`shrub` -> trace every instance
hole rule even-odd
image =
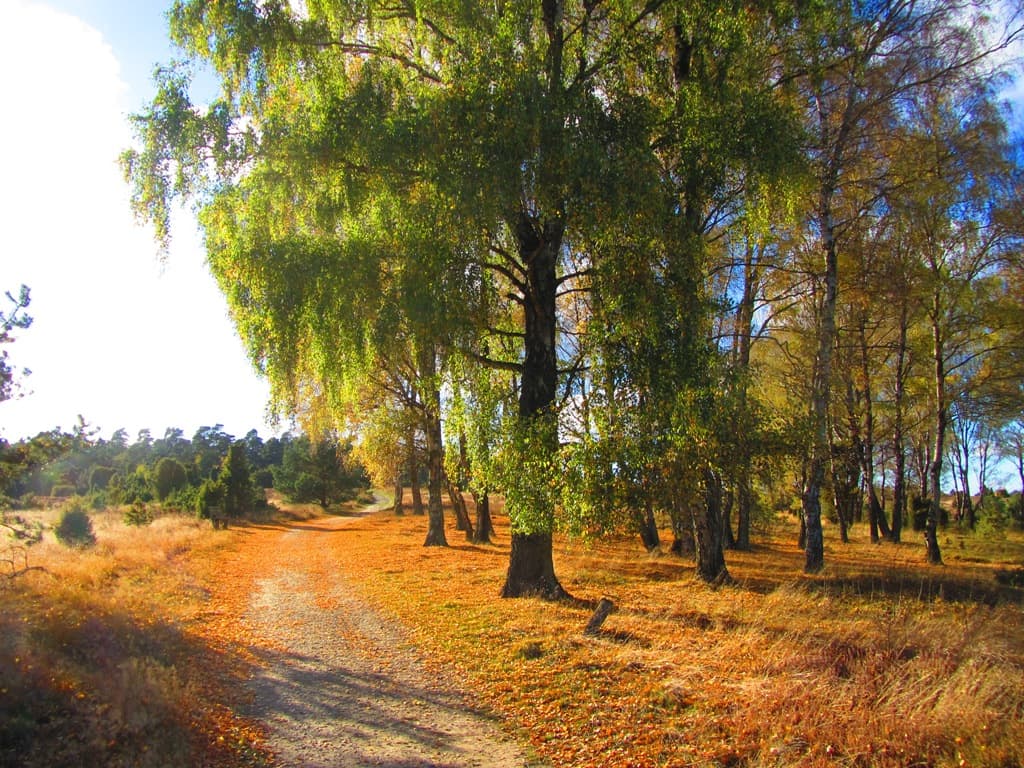
[[[78,500],[67,505],[62,512],[58,524],[53,530],[58,541],[65,546],[80,548],[89,547],[96,542],[91,519],[88,513]]]
[[[186,469],[179,461],[170,457],[163,457],[155,464],[153,482],[157,497],[161,500],[168,498],[173,492],[185,487],[188,483]]]
[[[273,487],[274,480],[272,471],[268,468],[264,468],[257,471],[253,474],[253,480],[256,486],[260,488],[267,489]]]
[[[196,510],[199,489],[193,485],[188,485],[174,491],[163,500],[162,505],[165,510],[177,512],[186,512],[190,513]]]
[[[220,482],[207,479],[200,487],[196,495],[195,510],[198,517],[202,519],[208,519],[210,516],[210,507],[223,507],[225,492],[225,488]]]
[[[116,470],[110,467],[100,466],[96,466],[91,471],[89,475],[89,487],[91,491],[105,490],[116,473]]]
[[[110,483],[109,490],[111,501],[115,503],[130,504],[137,501],[148,502],[153,500],[153,489],[144,466],[138,466],[134,472],[130,472],[125,475],[118,474],[113,477]]]
[[[133,526],[143,526],[148,525],[153,522],[154,516],[152,509],[146,504],[140,501],[134,501],[126,510],[123,516],[123,520],[126,525]]]
[[[976,533],[987,538],[1002,537],[1012,521],[1012,510],[1008,498],[994,495],[986,495],[983,499],[983,503],[979,505]]]

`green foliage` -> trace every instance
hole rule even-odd
[[[91,491],[100,490],[105,490],[116,473],[116,468],[105,466],[94,466],[89,473],[89,488]]]
[[[122,504],[131,504],[137,501],[147,503],[154,500],[154,493],[149,472],[145,466],[140,465],[133,471],[126,474],[117,473],[111,480],[108,492],[112,502]]]
[[[554,529],[556,506],[562,495],[564,471],[558,446],[557,421],[551,417],[540,417],[523,421],[512,416],[505,434],[494,455],[492,484],[505,495],[505,508],[510,520],[512,531],[519,534],[548,533]]]
[[[185,513],[193,513],[197,508],[197,500],[200,488],[196,486],[188,485],[174,491],[165,498],[162,503],[163,508],[167,510]]]
[[[163,501],[174,492],[188,485],[188,480],[185,467],[176,459],[164,456],[156,464],[153,471],[152,482],[157,499]]]
[[[96,541],[91,518],[80,501],[72,501],[62,511],[58,522],[54,529],[54,533],[58,541],[63,545],[74,548],[83,548],[92,546]]]
[[[274,479],[272,469],[265,467],[254,472],[252,476],[254,484],[259,488],[264,489],[268,489],[273,487]]]
[[[253,486],[244,444],[240,441],[231,445],[227,455],[222,462],[219,475],[219,481],[224,489],[224,501],[225,513],[230,517],[238,517],[252,511],[254,498]]]
[[[141,501],[136,501],[127,507],[123,515],[123,521],[126,525],[133,526],[146,526],[153,522],[154,518],[154,513],[152,507]]]
[[[223,484],[218,481],[206,479],[199,487],[195,497],[195,514],[202,519],[211,519],[211,508],[219,508],[223,510],[226,490]]]
[[[286,447],[281,467],[274,467],[274,487],[293,501],[302,503],[315,502],[324,507],[350,497],[354,490],[367,484],[365,472],[351,457],[351,446],[342,444],[333,439],[325,438],[314,442],[304,435],[290,442]]]
[[[7,400],[15,395],[17,383],[15,377],[17,373],[8,362],[8,354],[4,346],[14,341],[13,332],[17,329],[26,329],[32,324],[32,318],[24,313],[30,302],[30,289],[23,284],[16,299],[9,291],[5,294],[12,307],[8,312],[0,312],[0,402]],[[27,375],[29,371],[23,371],[21,375]]]
[[[1012,523],[1014,515],[1014,501],[1010,496],[986,493],[981,501],[977,510],[978,517],[975,530],[977,535],[987,538],[1002,538]]]

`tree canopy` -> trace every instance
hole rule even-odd
[[[905,206],[919,198],[950,232],[963,230],[967,207],[942,207],[896,162],[923,130],[954,143],[957,126],[935,121],[929,97],[976,99],[960,123],[968,132],[999,125],[988,55],[1020,34],[1012,24],[985,38],[978,8],[946,2],[763,4],[542,0],[509,0],[495,4],[178,1],[170,10],[170,33],[185,59],[157,71],[158,94],[135,119],[140,144],[122,156],[135,208],[167,243],[171,209],[181,199],[197,204],[208,257],[254,365],[270,379],[276,410],[328,429],[360,421],[397,440],[382,424],[406,423],[410,456],[421,433],[429,467],[433,544],[445,463],[443,430],[459,424],[467,469],[449,457],[449,471],[504,493],[513,535],[505,595],[564,595],[552,563],[552,535],[560,525],[579,531],[619,525],[650,531],[660,513],[694,540],[700,576],[712,581],[727,577],[722,551],[731,536],[727,509],[734,490],[740,500],[741,542],[748,543],[757,462],[789,459],[801,483],[809,571],[822,566],[820,492],[840,486],[840,437],[859,447],[846,486],[874,473],[874,426],[854,397],[842,432],[832,382],[854,359],[839,352],[849,336],[841,290],[858,241],[886,251],[865,269],[890,268],[911,241],[879,237],[928,220]],[[789,374],[800,384],[781,397],[758,386],[751,344],[759,336],[801,348]],[[1013,213],[992,206],[994,186],[957,183],[950,166],[935,171],[1001,223],[1008,266],[1020,231]],[[195,62],[214,68],[221,92],[211,105],[192,104],[188,72]],[[375,420],[352,416],[370,391],[387,393],[393,411]],[[995,149],[971,177],[1017,183],[997,166],[1010,156]],[[891,320],[864,306],[861,338],[869,349],[867,328]],[[397,451],[365,450],[397,475]],[[995,264],[977,278],[1008,279]],[[399,402],[417,415],[409,421],[393,412]],[[468,418],[465,404],[480,404],[481,418]],[[877,365],[862,354],[860,371]]]

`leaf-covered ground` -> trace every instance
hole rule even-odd
[[[452,669],[544,757],[559,766],[1018,765],[1024,763],[1024,619],[1021,590],[998,585],[994,573],[1024,556],[1019,536],[991,565],[967,554],[959,537],[947,538],[947,567],[927,568],[917,540],[899,546],[828,542],[826,573],[814,578],[801,577],[802,556],[795,546],[795,528],[783,521],[750,552],[727,555],[735,585],[714,590],[694,580],[691,563],[669,556],[648,556],[634,539],[588,545],[561,540],[556,549],[556,570],[576,603],[553,604],[537,600],[502,600],[497,597],[507,563],[508,532],[500,519],[495,546],[467,546],[460,533],[449,530],[450,549],[422,548],[426,527],[422,518],[375,515],[347,528],[330,543],[367,598],[403,622],[439,665]],[[606,595],[618,606],[596,638],[582,635],[595,602]]]
[[[427,520],[379,513],[338,526],[288,517],[215,532],[191,520],[164,517],[145,529],[126,529],[116,515],[99,515],[96,547],[80,553],[47,541],[32,550],[30,563],[46,568],[4,580],[0,593],[0,765],[273,766],[272,732],[255,718],[252,683],[283,643],[252,623],[253,589],[281,572],[281,558],[308,559],[316,552],[311,593],[325,612],[339,610],[339,594],[326,589],[336,568],[355,597],[399,624],[405,642],[416,646],[428,677],[455,681],[467,696],[467,706],[495,712],[504,729],[553,766],[1014,766],[1024,764],[1024,592],[1011,577],[1024,563],[1024,539],[1017,533],[995,546],[951,531],[944,535],[946,567],[927,568],[920,543],[870,545],[856,528],[852,545],[840,545],[828,532],[825,573],[813,578],[802,577],[794,527],[785,519],[758,535],[754,551],[727,553],[735,585],[712,590],[693,579],[691,563],[671,556],[649,556],[632,540],[587,544],[558,539],[555,568],[575,603],[498,599],[508,556],[508,523],[499,516],[495,545],[471,546],[449,526],[449,548],[423,548]],[[618,607],[595,638],[582,635],[594,603],[607,595]],[[283,536],[307,528],[300,552],[282,548]],[[357,637],[338,636],[339,645],[365,643]]]

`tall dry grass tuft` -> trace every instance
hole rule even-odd
[[[212,551],[223,544],[191,518],[164,516],[145,528],[125,527],[117,511],[93,513],[96,544],[88,549],[70,549],[59,544],[50,534],[28,552],[31,563],[46,570],[28,572],[0,587],[0,764],[26,767],[71,765],[146,766],[217,764],[216,736],[205,720],[205,697],[210,688],[204,643],[189,633],[188,619],[203,609],[203,590],[183,566],[186,555]],[[243,764],[231,758],[218,764]]]

